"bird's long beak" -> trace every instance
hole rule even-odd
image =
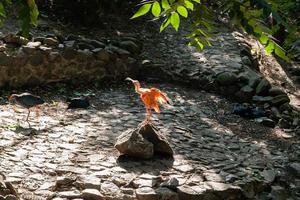
[[[134,80],[128,77],[124,80],[133,82]]]

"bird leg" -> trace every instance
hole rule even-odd
[[[26,121],[28,124],[30,128],[31,126],[28,119],[30,114],[30,109],[28,109],[28,114],[26,120]]]
[[[30,109],[28,109],[28,114],[26,120],[28,123],[28,119],[30,114]]]
[[[147,125],[149,122],[150,124],[150,119],[152,115],[151,109],[146,108],[146,116],[145,120],[138,125],[140,128]]]

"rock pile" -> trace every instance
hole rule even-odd
[[[129,130],[125,132],[118,137],[116,142],[115,147],[121,154],[124,154],[129,156],[148,159],[152,157],[155,153],[168,155],[169,156],[173,156],[173,151],[169,144],[167,140],[158,130],[155,126],[151,124],[147,124],[137,128],[133,130]]]
[[[30,40],[14,34],[10,34],[0,37],[0,87],[6,86],[13,87],[20,87],[26,85],[37,85],[50,82],[73,80],[79,80],[90,81],[94,80],[101,81],[110,79],[117,80],[136,73],[136,57],[141,51],[141,44],[136,38],[128,37],[124,37],[113,40],[103,38],[99,40],[85,38],[73,35],[64,36],[56,35],[48,35],[41,37],[36,37]]]

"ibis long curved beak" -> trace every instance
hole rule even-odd
[[[128,77],[124,80],[133,82],[134,80]]]

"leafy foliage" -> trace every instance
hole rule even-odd
[[[18,0],[13,2],[12,0],[1,0],[0,3],[0,26],[2,23],[6,16],[6,11],[8,6],[14,3],[14,5],[18,10],[19,15],[18,17],[20,24],[21,30],[21,34],[26,37],[30,36],[29,35],[29,31],[30,25],[36,26],[37,24],[39,12],[37,6],[35,2],[35,0]]]
[[[264,45],[267,53],[274,53],[286,61],[291,60],[282,47],[287,47],[296,40],[299,24],[300,0],[227,0],[222,2],[218,14],[222,14],[229,17],[232,23],[240,27],[244,28],[244,30],[253,35]],[[210,46],[210,33],[213,27],[213,13],[208,5],[199,0],[161,0],[149,1],[143,1],[142,5],[132,18],[136,18],[147,14],[152,9],[152,14],[156,20],[156,18],[162,18],[163,20],[160,27],[160,32],[171,26],[177,31],[179,30],[181,18],[186,18],[190,15],[191,33],[187,36],[190,40],[190,44],[195,46],[202,50],[206,46]],[[295,18],[291,19],[289,14],[294,14]],[[163,7],[163,12],[159,9]]]

